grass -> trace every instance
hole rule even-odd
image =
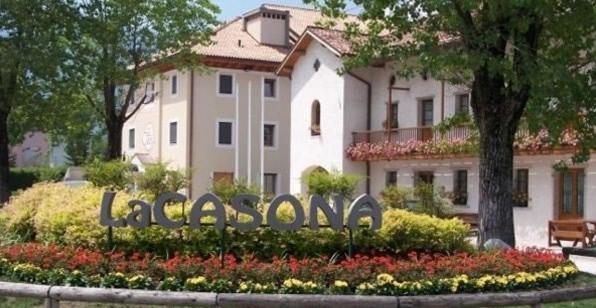
[[[26,298],[18,298],[0,297],[0,308],[30,308],[40,308],[44,307],[43,300]],[[158,306],[141,306],[112,304],[95,304],[83,303],[61,302],[59,307],[74,308],[92,307],[99,308],[126,308],[149,307],[160,307]],[[596,297],[595,299],[591,299],[579,301],[573,301],[549,304],[544,305],[544,307],[555,308],[566,308],[570,307],[577,308],[589,308],[596,307]],[[584,273],[580,273],[578,277],[562,285],[562,287],[587,286],[596,285],[596,275],[592,275]]]

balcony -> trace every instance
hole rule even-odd
[[[478,154],[478,131],[470,127],[456,127],[444,132],[439,132],[430,127],[414,127],[410,128],[400,128],[388,130],[353,132],[353,142],[346,151],[347,158],[356,161],[370,161],[408,159],[441,159],[457,157],[471,157]],[[519,130],[516,136],[514,144],[516,155],[564,154],[573,153],[576,147],[578,140],[574,132],[569,130],[563,132],[558,141],[554,144],[545,129],[535,134],[531,134],[526,130]]]

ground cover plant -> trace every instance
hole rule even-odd
[[[433,294],[514,290],[551,287],[568,280],[578,272],[575,266],[564,260],[560,254],[538,250],[519,251],[515,250],[474,253],[460,253],[452,255],[413,253],[404,258],[387,256],[358,256],[338,260],[325,257],[298,258],[290,257],[261,261],[251,256],[240,258],[228,255],[222,261],[217,256],[203,257],[179,254],[166,259],[150,254],[128,254],[121,252],[105,252],[77,247],[48,245],[30,243],[8,246],[0,249],[0,272],[6,277],[22,282],[65,285],[145,289],[182,290],[211,292],[329,294],[399,295]]]

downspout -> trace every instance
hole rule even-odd
[[[441,119],[443,122],[444,118],[444,109],[445,105],[444,104],[445,84],[444,80],[441,80]]]
[[[193,142],[194,120],[193,122],[194,116],[194,69],[191,69],[190,74],[190,89],[189,93],[190,97],[189,102],[189,107],[188,124],[189,130],[188,134],[189,138],[188,139],[187,162],[188,170],[190,170],[191,178],[188,185],[188,199],[192,200],[192,158],[193,160],[192,154]]]
[[[371,131],[371,121],[372,123],[371,117],[372,111],[371,113],[372,105],[372,90],[371,83],[360,77],[348,71],[348,75],[363,83],[367,86],[367,118],[366,127],[367,131]],[[366,160],[365,165],[366,163],[366,187],[365,189],[367,194],[371,194],[371,178],[370,180],[371,172],[371,165],[369,160]]]

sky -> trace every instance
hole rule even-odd
[[[221,10],[219,17],[219,21],[227,21],[246,12],[259,7],[264,3],[279,4],[289,5],[296,6],[305,6],[302,0],[213,0],[213,2],[219,6]],[[347,9],[349,9],[355,6],[348,1]]]

